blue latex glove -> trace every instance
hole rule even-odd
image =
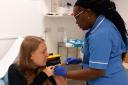
[[[67,74],[67,69],[65,67],[61,66],[55,66],[54,73],[56,75],[62,76],[66,76]]]
[[[65,60],[65,64],[77,64],[81,63],[81,59],[79,59],[74,57],[70,57]]]

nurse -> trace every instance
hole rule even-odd
[[[76,20],[76,22],[80,28],[81,29],[84,31],[87,30],[87,32],[85,36],[84,44],[82,50],[82,51],[84,55],[82,63],[83,69],[71,71],[67,71],[67,70],[65,67],[61,66],[56,66],[54,70],[54,74],[57,75],[63,76],[71,79],[82,80],[86,80],[89,85],[128,85],[128,76],[122,64],[122,60],[123,56],[126,52],[126,47],[127,43],[126,42],[127,38],[126,35],[127,33],[123,19],[117,11],[114,2],[113,2],[109,0],[77,0],[74,6],[74,8],[73,13]]]

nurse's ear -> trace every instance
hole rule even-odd
[[[95,13],[94,11],[88,8],[84,11],[87,12],[88,15],[90,16]]]
[[[88,8],[84,11],[86,12],[88,17],[87,17],[90,21],[90,19],[94,20],[96,17],[96,13],[92,10]]]
[[[88,8],[87,7],[86,11],[89,12],[92,10]]]

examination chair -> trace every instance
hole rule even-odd
[[[21,42],[22,44],[23,38],[22,37],[18,37],[14,42],[11,47],[5,55],[5,57],[4,55],[0,61],[0,85],[8,85],[8,79],[7,72],[10,65],[14,62],[18,55],[20,48]]]

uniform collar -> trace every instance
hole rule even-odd
[[[89,29],[90,33],[94,33],[98,28],[103,21],[104,21],[105,17],[103,15],[99,15],[96,20],[93,26],[91,26],[93,27]]]

